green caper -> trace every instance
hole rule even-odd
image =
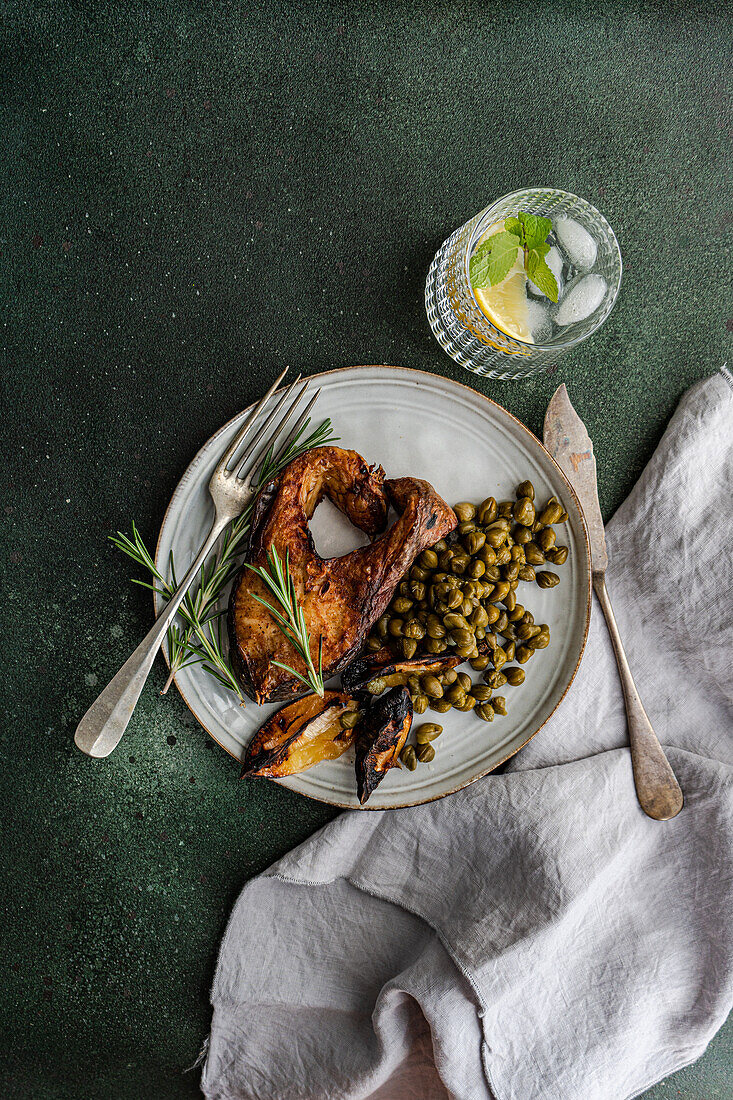
[[[451,631],[455,629],[468,629],[468,623],[464,616],[458,612],[450,612],[443,616],[443,624],[446,629]]]
[[[501,579],[501,575],[499,567],[496,565],[486,567],[486,571],[484,577],[487,583],[491,582],[495,583]]]
[[[452,560],[454,555],[454,552],[452,548],[448,547],[445,551],[441,552],[439,559],[439,563],[441,570],[445,571],[449,569]]]
[[[445,601],[449,608],[458,608],[462,603],[462,592],[457,588],[450,590]]]
[[[368,636],[366,644],[366,648],[368,652],[376,652],[382,648],[382,640],[374,636]]]
[[[434,549],[425,549],[420,556],[419,561],[423,569],[429,570],[433,570],[437,569],[438,563],[438,555]]]
[[[482,684],[477,684],[472,686],[470,694],[479,702],[486,702],[491,698],[492,690],[488,685]]]
[[[520,623],[517,629],[517,636],[521,642],[527,641],[540,633],[540,627],[533,624],[525,623]]]
[[[502,646],[497,646],[493,653],[493,664],[496,671],[500,670],[507,660],[505,651]]]
[[[392,609],[400,616],[408,613],[414,605],[414,601],[405,596],[399,596],[392,601]]]
[[[407,686],[412,694],[416,694],[420,692],[421,688],[419,676],[415,674],[407,676]]]
[[[472,709],[476,706],[476,699],[471,695],[466,695],[460,703],[453,704],[455,709],[461,712],[466,712]]]
[[[493,604],[489,604],[485,608],[487,615],[488,625],[493,625],[500,617],[501,613],[498,607]]]
[[[474,641],[474,636],[473,632],[467,629],[457,628],[451,632],[451,638],[455,641],[456,645],[461,647],[466,646],[470,646]]]
[[[510,582],[518,578],[520,567],[519,563],[515,561],[511,561],[503,567],[503,579]]]
[[[496,550],[496,566],[505,566],[511,562],[511,550],[509,546],[505,545]]]
[[[472,684],[471,678],[466,672],[457,672],[456,681],[462,688],[464,692],[470,691]]]
[[[555,500],[551,499],[540,513],[538,519],[543,525],[547,526],[558,522],[563,512],[562,506]]]
[[[429,637],[423,641],[423,647],[430,655],[438,655],[444,653],[447,648],[447,642],[442,638],[437,638]]]
[[[416,740],[418,744],[428,743],[440,736],[443,731],[443,727],[436,723],[424,723],[419,726],[416,731]]]
[[[517,498],[527,497],[532,502],[535,498],[535,490],[531,481],[525,480],[517,486],[516,493]]]
[[[517,578],[523,581],[528,582],[534,581],[536,577],[534,567],[528,564],[521,567]]]
[[[429,637],[433,639],[444,638],[446,634],[446,631],[442,623],[436,616],[431,616],[428,621],[427,626],[427,633]]]
[[[517,666],[512,666],[503,668],[503,674],[505,675],[507,682],[510,686],[517,686],[523,683],[525,679],[525,674],[524,670]]]
[[[478,557],[471,562],[468,568],[468,573],[471,578],[480,578],[485,572],[485,565]]]
[[[475,606],[474,600],[468,598],[464,598],[460,607],[457,611],[466,619],[471,615]]]
[[[503,647],[506,654],[507,662],[514,660],[516,649],[516,644],[514,640],[511,640],[507,643],[506,641]]]
[[[514,504],[512,510],[512,514],[516,522],[526,527],[530,526],[535,521],[535,508],[533,502],[529,497],[520,497]]]
[[[470,645],[457,645],[454,650],[455,654],[465,660],[470,659],[478,655],[478,650],[475,643]]]
[[[498,511],[499,517],[508,517],[512,515],[512,513],[514,502],[507,500],[501,502],[498,506]]]
[[[504,639],[516,640],[516,628],[514,622],[508,622],[502,633]]]
[[[443,697],[443,687],[437,677],[430,673],[425,673],[421,679],[421,684],[423,692],[431,699],[439,699]]]
[[[417,759],[422,763],[427,763],[432,761],[435,756],[435,750],[433,746],[427,743],[419,743],[415,748]]]
[[[496,555],[495,550],[492,546],[485,544],[479,551],[477,556],[479,560],[483,561],[487,568],[495,564],[496,560]]]
[[[522,645],[516,648],[516,660],[522,664],[526,663],[533,655],[534,651],[525,645]]]
[[[494,690],[502,686],[506,683],[506,678],[503,672],[497,671],[489,671],[484,674],[484,681]]]
[[[486,610],[483,606],[480,605],[473,609],[469,618],[470,625],[475,629],[486,626],[488,623],[488,616]]]
[[[439,698],[441,699],[434,699],[430,700],[429,705],[430,709],[438,713],[446,713],[451,709],[452,705],[447,699]]]
[[[487,633],[485,641],[487,646],[493,651],[497,647],[498,643],[499,645],[496,633]]]
[[[411,618],[405,625],[403,629],[403,634],[405,638],[421,640],[425,635],[425,628],[418,618]]]
[[[534,619],[533,614],[529,610],[525,610],[524,614],[521,621],[524,623],[530,623],[530,624],[534,623]]]
[[[449,685],[455,683],[458,677],[458,674],[454,668],[446,670],[441,676],[441,680],[445,685]]]
[[[507,714],[506,707],[506,701],[504,697],[500,696],[492,697],[490,704],[495,713],[496,714],[504,716]]]
[[[568,519],[568,512],[563,509],[557,520],[555,522],[559,524],[566,522]]]
[[[392,618],[388,625],[388,633],[394,637],[402,637],[404,626],[404,621],[399,618]]]
[[[476,514],[476,508],[471,502],[460,502],[452,508],[461,523],[473,520]]]
[[[526,643],[529,648],[533,650],[542,649],[546,648],[550,642],[550,637],[549,628],[543,627],[539,634],[535,636]]]
[[[560,579],[558,575],[549,571],[538,572],[536,578],[536,582],[539,587],[543,589],[547,589],[555,587],[560,583]]]
[[[529,527],[521,526],[516,526],[512,532],[512,536],[516,544],[523,545],[532,540],[532,533]]]
[[[465,573],[468,566],[468,559],[465,559],[454,557],[450,564],[450,568],[453,573],[457,575],[462,575]]]
[[[449,688],[445,696],[453,706],[457,706],[465,700],[466,696],[466,692],[462,686],[457,682]]]
[[[525,557],[527,564],[534,566],[543,564],[545,560],[544,554],[537,543],[533,541],[526,544],[524,548],[525,552]]]
[[[536,540],[541,549],[545,554],[555,546],[556,536],[554,529],[551,527],[547,527],[538,533]]]
[[[500,634],[504,632],[508,624],[508,616],[506,611],[501,611],[493,625],[496,633]]]
[[[368,682],[365,689],[371,694],[376,695],[380,694],[386,690],[387,685],[384,678],[377,677]]]
[[[486,535],[483,531],[474,530],[465,537],[464,544],[466,551],[472,556],[476,555],[484,546],[486,542]]]
[[[525,608],[521,604],[517,603],[512,611],[508,613],[508,617],[511,622],[517,622],[521,620],[525,612]]]
[[[487,525],[492,522],[498,516],[498,507],[495,498],[490,496],[480,503],[477,510],[477,518],[482,525]]]
[[[421,692],[416,695],[413,695],[413,711],[417,714],[426,714],[428,703],[428,697]]]
[[[408,770],[413,771],[417,768],[417,756],[416,751],[413,745],[406,745],[400,754],[400,759],[402,763]]]
[[[499,602],[510,592],[510,584],[506,581],[499,581],[496,585],[491,598],[494,603]]]
[[[411,569],[409,575],[412,580],[423,581],[427,580],[430,575],[429,571],[420,567],[419,565],[414,565]]]
[[[340,716],[340,726],[345,729],[352,729],[357,725],[361,718],[361,712],[357,710],[353,711],[348,711]]]
[[[403,657],[408,660],[415,656],[418,644],[415,639],[405,637],[400,640],[399,646]]]
[[[506,533],[504,529],[496,528],[492,526],[486,530],[486,541],[489,547],[495,549],[499,548],[506,540]]]
[[[477,671],[483,671],[490,665],[490,657],[484,654],[470,660],[470,664],[473,669]]]
[[[426,586],[424,582],[415,580],[411,580],[409,583],[409,589],[410,593],[414,599],[419,601],[425,599],[427,592]]]
[[[568,555],[568,547],[563,545],[552,547],[547,554],[548,560],[555,565],[562,565],[567,561]]]
[[[432,550],[437,554],[443,551],[447,548],[447,544],[445,539],[440,539],[433,545]]]
[[[463,537],[476,530],[476,523],[472,521],[461,522],[456,529],[457,533]]]
[[[483,720],[489,722],[494,720],[495,713],[489,702],[476,705],[474,713]]]

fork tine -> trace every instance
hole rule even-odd
[[[283,405],[292,393],[301,378],[299,373],[292,383],[281,394],[273,408],[259,427],[255,435],[247,444],[245,452],[227,473],[233,473],[239,463],[240,470],[244,462],[248,461],[248,457],[257,447],[260,441],[265,436],[270,425],[273,421]]]
[[[292,445],[307,422],[309,417],[309,413],[315,404],[320,394],[320,388],[314,394],[296,423],[293,427],[274,458],[275,463],[280,462],[282,458],[287,452],[288,448]]]
[[[271,386],[267,392],[249,414],[232,442],[227,448],[217,466],[217,472],[224,471],[260,413],[285,376],[289,368],[287,366]]]
[[[299,404],[309,384],[307,379],[302,385],[299,391],[280,421],[267,438],[256,453],[246,455],[238,470],[238,478],[243,479],[247,476],[253,476],[268,450],[272,447]],[[247,468],[247,474],[244,473]]]

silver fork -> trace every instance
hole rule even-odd
[[[209,491],[214,504],[215,516],[210,532],[172,598],[161,612],[148,634],[82,718],[75,734],[75,744],[91,757],[107,757],[119,742],[127,726],[158,651],[185,595],[210,551],[227,525],[242,513],[254,496],[257,473],[262,460],[270,447],[274,448],[304,395],[309,382],[303,383],[277,424],[269,432],[270,426],[299,383],[300,375],[283,392],[240,456],[236,458],[239,448],[247,438],[259,415],[287,372],[286,368],[245,420],[244,424],[222,456],[210,480]],[[282,456],[298,435],[319,395],[318,389],[286,437],[279,445],[274,455],[276,460]]]

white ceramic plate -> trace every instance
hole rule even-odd
[[[555,494],[570,514],[561,536],[569,547],[568,563],[558,569],[562,583],[551,591],[520,582],[519,598],[533,613],[536,621],[550,624],[552,644],[527,663],[525,685],[505,690],[508,714],[487,725],[473,714],[452,711],[438,717],[444,728],[434,761],[413,771],[392,768],[370,799],[368,809],[408,806],[442,797],[485,775],[520,749],[546,723],[572,682],[583,652],[589,620],[591,582],[587,533],[577,500],[562,472],[532,433],[499,405],[459,383],[417,371],[384,366],[359,366],[316,376],[321,390],[315,420],[329,416],[342,445],[357,450],[369,463],[381,463],[388,477],[412,475],[427,479],[448,502],[510,497],[519,481],[532,479],[540,501]],[[163,521],[156,554],[157,567],[164,573],[172,550],[180,577],[209,530],[213,511],[207,488],[215,464],[243,418],[244,412],[220,429],[199,451],[175,491]],[[238,760],[254,732],[276,707],[249,704],[244,708],[197,665],[179,672],[175,682],[189,708],[208,733]],[[357,807],[352,750],[344,756],[278,782],[297,792],[336,806]],[[342,554],[366,541],[327,500],[318,507],[312,526],[317,550],[324,557]]]

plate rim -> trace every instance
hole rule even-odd
[[[517,417],[497,402],[470,386],[451,378],[415,368],[399,366],[394,364],[353,364],[307,375],[305,380],[309,381],[358,370],[394,370],[440,381],[463,390],[487,403],[515,423],[545,454],[575,503],[581,523],[587,568],[587,584],[583,636],[576,663],[564,689],[551,711],[536,729],[518,746],[486,770],[448,790],[414,801],[397,803],[388,807],[374,805],[357,807],[337,800],[299,791],[292,792],[322,804],[345,810],[370,811],[376,812],[391,809],[405,809],[434,802],[453,794],[486,777],[518,753],[543,729],[560,707],[576,677],[584,654],[589,632],[592,601],[592,562],[589,536],[586,521],[578,496],[566,475],[539,438]],[[161,521],[154,554],[154,561],[157,567],[161,541],[170,511],[200,453],[255,405],[255,401],[235,414],[202,443],[176,484]],[[242,762],[208,728],[201,720],[174,675],[172,679],[181,698],[198,724],[214,742],[236,762]],[[162,645],[161,652],[169,670],[170,662],[167,649]],[[154,590],[152,596],[154,614],[158,615],[157,594]],[[286,783],[276,779],[279,786],[292,790]]]

